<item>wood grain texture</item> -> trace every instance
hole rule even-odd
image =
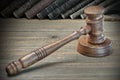
[[[102,58],[93,58],[84,56],[79,54],[76,50],[77,44],[77,40],[71,42],[52,54],[43,60],[37,63],[26,70],[22,71],[21,73],[17,75],[12,77],[8,77],[6,74],[5,69],[6,65],[10,62],[16,60],[23,55],[28,53],[33,50],[42,46],[58,40],[63,38],[65,36],[77,30],[81,27],[86,25],[84,20],[51,20],[53,21],[47,20],[36,20],[16,19],[1,19],[0,22],[0,80],[20,80],[18,79],[25,80],[27,79],[32,80],[82,80],[119,80],[120,78],[120,62],[119,64],[120,58],[119,50],[120,48],[120,42],[119,44],[120,38],[119,36],[120,32],[120,28],[119,30],[120,23],[118,22],[105,22],[105,35],[112,40],[113,44],[113,54],[109,56]]]

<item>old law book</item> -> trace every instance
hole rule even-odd
[[[19,8],[19,7],[27,1],[29,0],[15,0],[10,4],[6,7],[6,8],[2,10],[0,14],[4,17],[10,17],[15,9]]]
[[[0,11],[1,11],[13,1],[15,0],[0,0]]]
[[[49,6],[43,10],[39,13],[38,12],[37,16],[39,19],[43,19],[47,17],[48,14],[58,7],[59,7],[64,3],[69,0],[57,0],[54,2]]]
[[[115,6],[120,5],[120,1],[116,1],[118,2],[115,2],[106,7],[104,11],[104,14],[109,14],[114,12],[110,9],[115,8]]]
[[[113,4],[114,0],[111,0],[107,1],[109,0],[104,0],[104,1],[98,4],[98,6],[101,6],[105,8],[106,10],[106,7],[109,7],[109,5]],[[85,17],[87,16],[83,13],[79,15],[81,16],[80,17],[83,19],[87,18]]]
[[[115,2],[114,3],[118,4],[110,8],[108,12],[106,13],[109,14],[113,14],[120,15],[120,1],[118,2],[119,1]],[[112,6],[114,4],[109,5]]]
[[[65,12],[66,13],[61,14],[62,19],[63,18],[66,18],[71,14],[75,12],[85,6],[89,3],[93,1],[94,0],[84,0],[80,3],[79,3],[74,7]]]
[[[104,8],[108,6],[114,2],[116,0],[105,0],[105,1],[99,4],[99,6],[103,6]]]
[[[40,12],[48,6],[53,2],[56,0],[42,0],[40,1],[30,9],[26,12],[25,13],[26,17],[29,19],[30,19],[36,16],[38,12],[39,13]]]
[[[16,18],[19,18],[23,16],[25,12],[29,9],[35,4],[39,1],[41,0],[30,0],[25,3],[19,8],[14,11],[13,14]]]
[[[109,8],[112,8],[111,4],[112,5],[114,6],[117,2],[118,4],[119,2],[120,1],[116,2],[114,1],[116,0],[108,0],[110,1],[106,0],[100,4],[99,5],[99,6],[103,6],[105,9],[104,15],[105,14],[111,9]],[[113,3],[115,2],[115,4]],[[106,8],[107,8],[107,9],[106,10]]]
[[[57,8],[49,14],[48,15],[49,18],[51,19],[55,19],[59,17],[61,13],[63,13],[77,4],[82,0],[70,0],[68,1],[61,6]]]
[[[95,0],[93,1],[84,7],[80,9],[74,13],[70,15],[70,18],[73,19],[77,18],[79,15],[84,13],[84,9],[90,6],[92,6],[97,5],[102,2],[102,0]]]

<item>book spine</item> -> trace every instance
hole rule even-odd
[[[1,0],[0,3],[0,11],[1,11],[13,1],[15,0]]]
[[[25,3],[19,8],[13,12],[13,15],[17,18],[18,18],[22,17],[27,10],[31,8],[34,4],[38,2],[40,0],[29,0],[29,1]]]
[[[55,10],[48,14],[48,17],[51,19],[55,19],[59,17],[61,13],[63,13],[74,6],[81,1],[79,0],[70,0],[68,1],[61,6],[55,9]]]
[[[30,9],[26,12],[25,13],[26,17],[29,19],[30,19],[36,16],[38,12],[39,13],[40,12],[48,6],[54,1],[56,0],[42,0],[40,1]]]
[[[108,11],[107,15],[112,14],[120,15],[120,2],[119,4],[113,7]],[[118,2],[117,1],[117,3],[118,3]]]
[[[111,4],[116,0],[105,0],[105,1],[99,4],[99,6],[107,7],[107,6]]]
[[[93,1],[94,0],[83,0],[82,2],[78,4],[74,7],[71,9],[67,11],[63,14],[61,14],[61,16],[64,20],[66,18],[71,14],[75,12],[85,6],[89,3]]]
[[[80,14],[81,19],[86,19],[87,15],[83,13],[84,14]]]
[[[73,19],[77,18],[79,15],[84,13],[84,9],[90,6],[93,6],[98,4],[101,3],[101,0],[95,0],[93,1],[84,7],[80,9],[74,13],[70,15],[70,18]]]
[[[29,0],[15,0],[10,4],[6,7],[6,8],[2,10],[0,14],[4,17],[10,17],[15,9],[19,8],[21,5],[27,1]]]
[[[112,12],[109,11],[116,6],[119,5],[120,5],[120,1],[116,2],[115,2],[105,8],[104,13],[104,14],[108,14]]]
[[[60,6],[67,1],[69,0],[56,0],[56,1],[52,3],[52,4],[43,10],[39,13],[38,12],[37,16],[39,19],[43,19],[47,17],[47,15],[55,9]]]
[[[112,5],[114,1],[115,0],[108,0],[110,1],[105,0],[103,1],[97,5],[100,6],[101,6],[105,8],[105,12],[104,14],[110,10],[111,6],[110,9],[109,7],[110,3]],[[83,13],[84,14],[80,14],[80,17],[83,19],[87,18],[85,17],[87,16]],[[108,6],[109,9],[106,9]]]

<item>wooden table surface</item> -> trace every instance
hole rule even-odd
[[[113,52],[114,53],[109,56],[101,58],[93,58],[84,56],[80,54],[76,51],[77,42],[79,42],[76,40],[71,42],[58,50],[52,54],[41,61],[35,64],[23,71],[19,74],[15,76],[9,77],[7,75],[5,71],[5,69],[6,65],[12,61],[14,61],[33,50],[42,46],[56,41],[60,39],[61,39],[74,31],[81,29],[79,28],[86,25],[84,20],[37,20],[17,19],[1,19],[0,22],[0,80],[120,80],[120,27],[119,22],[109,22],[105,21],[105,35],[112,40],[113,46]]]

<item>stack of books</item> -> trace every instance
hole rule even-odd
[[[67,18],[74,19],[79,18],[83,19],[87,17],[86,16],[84,13],[84,9],[90,6],[97,6],[95,5],[101,6],[105,8],[104,14],[106,15],[111,13],[113,8],[118,5],[120,5],[120,1],[112,0],[1,0],[0,7],[0,17],[5,18],[15,17],[16,18],[24,18],[22,17],[30,19],[36,18],[41,19],[69,19]],[[120,9],[117,9],[119,13]]]

